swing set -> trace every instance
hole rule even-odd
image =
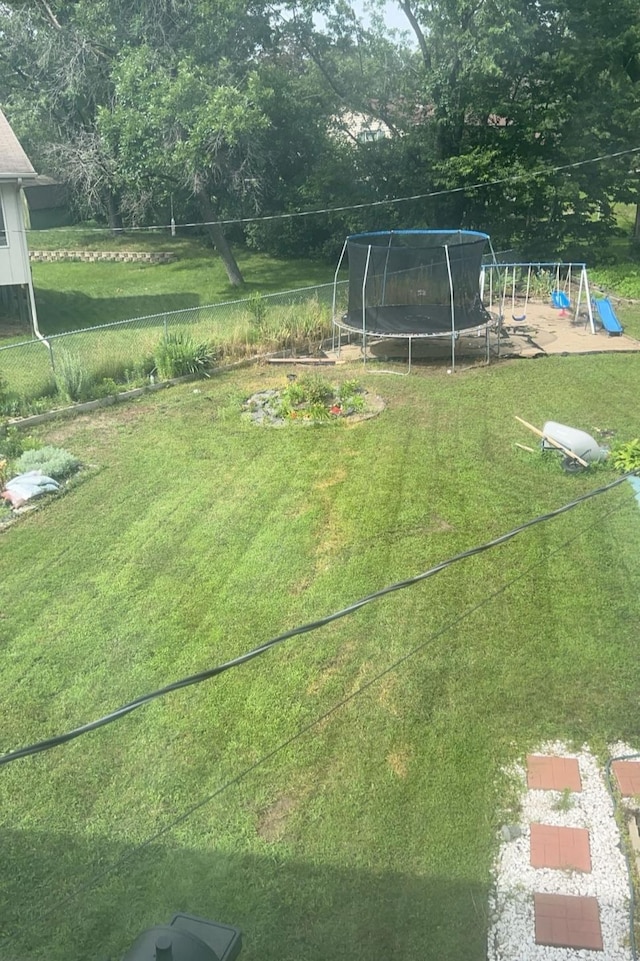
[[[483,297],[486,289],[488,296],[488,310],[497,312],[499,327],[504,326],[508,311],[514,324],[522,324],[526,322],[531,302],[549,298],[553,307],[559,310],[559,317],[567,317],[570,311],[573,318],[584,317],[592,333],[596,333],[590,295],[586,265],[577,263],[538,263],[487,264],[482,268],[481,289]],[[575,293],[575,308],[572,309],[572,297]]]

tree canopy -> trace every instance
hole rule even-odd
[[[79,212],[117,226],[168,221],[171,205],[179,219],[204,222],[234,284],[243,282],[220,221],[356,205],[360,208],[280,221],[260,221],[232,229],[233,239],[282,253],[335,255],[347,231],[408,226],[481,228],[492,234],[496,246],[514,246],[541,257],[599,248],[614,228],[614,203],[637,201],[639,156],[627,152],[640,145],[640,8],[635,0],[539,0],[397,0],[413,42],[389,32],[380,13],[363,23],[346,0],[288,0],[276,7],[261,0],[5,0],[0,6],[0,80],[4,109],[39,169],[63,177],[74,189]],[[362,143],[350,128],[355,115],[383,124],[386,138]],[[402,196],[433,195],[409,203],[385,204]],[[591,158],[618,153],[625,155],[595,163]]]

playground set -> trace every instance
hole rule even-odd
[[[345,342],[359,347],[365,364],[368,357],[407,358],[410,371],[413,360],[445,361],[452,373],[462,356],[489,364],[492,357],[529,356],[551,353],[591,352],[601,350],[640,350],[640,344],[626,336],[609,298],[592,296],[585,263],[537,262],[510,262],[496,258],[488,234],[466,230],[401,230],[364,233],[346,237],[335,275],[333,304],[334,350],[339,354]],[[338,310],[338,275],[346,257],[350,269],[347,311]],[[602,333],[619,339],[604,346]]]

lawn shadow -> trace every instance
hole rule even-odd
[[[13,961],[86,961],[90,959],[119,959],[143,930],[168,920],[179,911],[240,927],[243,932],[243,961],[325,961],[329,958],[369,959],[391,957],[445,961],[485,958],[487,889],[470,881],[311,863],[288,857],[285,849],[276,844],[266,846],[263,854],[186,849],[169,840],[142,849],[98,838],[2,829],[0,836],[3,864],[0,885],[3,918],[0,941],[0,955]],[[92,885],[90,880],[116,863],[119,867]]]
[[[67,332],[93,326],[200,306],[201,300],[200,295],[194,292],[143,294],[135,296],[114,296],[107,294],[103,297],[93,297],[83,292],[75,290],[59,291],[47,288],[36,288],[35,293],[40,329],[43,334],[48,335]]]

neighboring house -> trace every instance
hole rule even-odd
[[[68,192],[66,185],[46,175],[38,175],[32,182],[24,184],[23,189],[28,204],[27,217],[27,226],[33,230],[39,230],[71,225],[72,221]]]
[[[370,143],[379,140],[391,138],[394,134],[391,128],[383,121],[370,115],[353,111],[345,111],[341,114],[333,118],[331,126],[335,136],[345,139],[354,143]]]
[[[28,321],[35,334],[39,334],[26,236],[22,190],[24,185],[36,180],[36,173],[2,111],[0,109],[0,333],[3,311],[14,313],[16,305],[19,318]]]

